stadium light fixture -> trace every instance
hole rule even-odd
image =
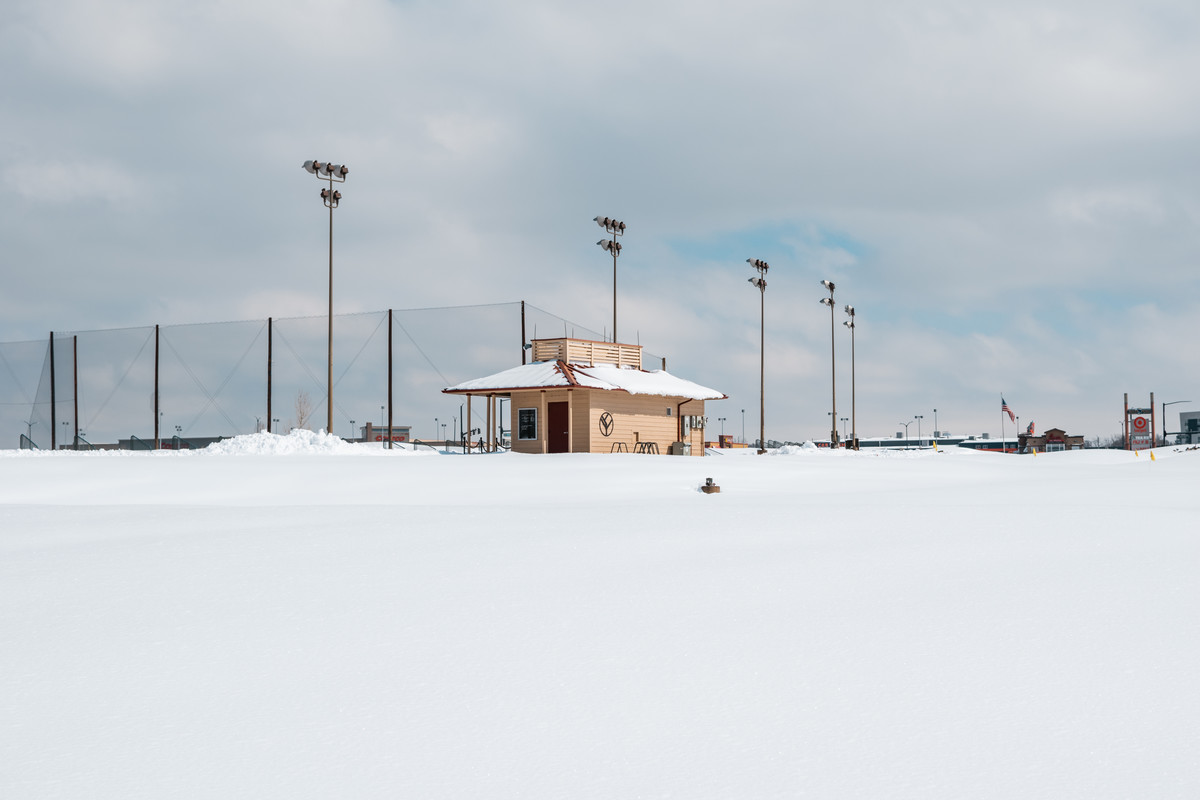
[[[325,431],[331,435],[333,431],[333,401],[332,397],[333,377],[332,359],[333,343],[333,210],[338,207],[342,193],[333,189],[333,183],[345,182],[349,170],[345,165],[311,160],[303,163],[302,168],[320,180],[327,181],[329,186],[321,189],[320,195],[324,204],[329,210],[329,239],[328,250],[329,254],[328,327],[327,390],[327,423]]]
[[[837,427],[836,386],[836,352],[835,343],[834,296],[835,284],[827,279],[820,282],[829,292],[829,298],[823,298],[820,302],[829,307],[831,323],[831,371],[832,405],[831,420],[832,418],[831,445],[835,449],[839,443]]]
[[[844,309],[849,318],[843,324],[851,331],[852,345],[852,399],[851,434],[849,442],[849,446],[856,450],[859,449],[856,428],[856,381],[855,348],[855,308],[847,304]]]
[[[613,316],[612,339],[614,343],[618,343],[617,332],[617,262],[621,249],[621,245],[616,238],[624,235],[626,227],[624,222],[605,216],[598,216],[593,219],[597,224],[610,234],[611,238],[601,240],[596,243],[613,256]]]
[[[765,291],[767,284],[765,277],[769,269],[769,264],[761,259],[748,258],[747,262],[758,271],[758,275],[747,280],[760,290],[760,434],[758,454],[761,455],[766,453],[765,426]]]

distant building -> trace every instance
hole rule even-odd
[[[373,422],[369,422],[360,428],[361,435],[360,442],[386,442],[388,438],[388,427],[384,425],[376,426]],[[411,438],[411,426],[405,425],[392,425],[391,430],[391,441],[396,442],[409,442]]]
[[[1179,414],[1180,420],[1179,433],[1175,435],[1175,444],[1200,444],[1200,412],[1184,412]]]
[[[1061,429],[1051,428],[1039,436],[1027,433],[1019,435],[1018,453],[1052,452],[1070,450],[1084,449],[1084,436],[1069,436]]]

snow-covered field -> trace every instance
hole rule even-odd
[[[396,453],[300,434],[286,438],[263,435],[221,443],[222,452],[53,454],[0,451],[0,798],[1200,798],[1200,451],[1082,452],[1017,457],[967,452],[835,453],[801,450],[760,457],[746,450],[707,457]],[[708,476],[722,487],[719,495],[697,491]]]

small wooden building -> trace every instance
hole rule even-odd
[[[725,394],[671,375],[664,370],[642,370],[641,346],[566,338],[532,341],[532,363],[443,389],[446,394],[466,395],[469,409],[474,397],[485,401],[489,449],[495,446],[489,434],[495,427],[497,398],[509,398],[509,426],[512,431],[511,450],[524,453],[596,453],[627,452],[704,455],[705,400],[726,399]]]

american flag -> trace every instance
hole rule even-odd
[[[1002,396],[1002,413],[1006,413],[1009,417],[1010,421],[1015,422],[1015,415],[1009,407]]]

